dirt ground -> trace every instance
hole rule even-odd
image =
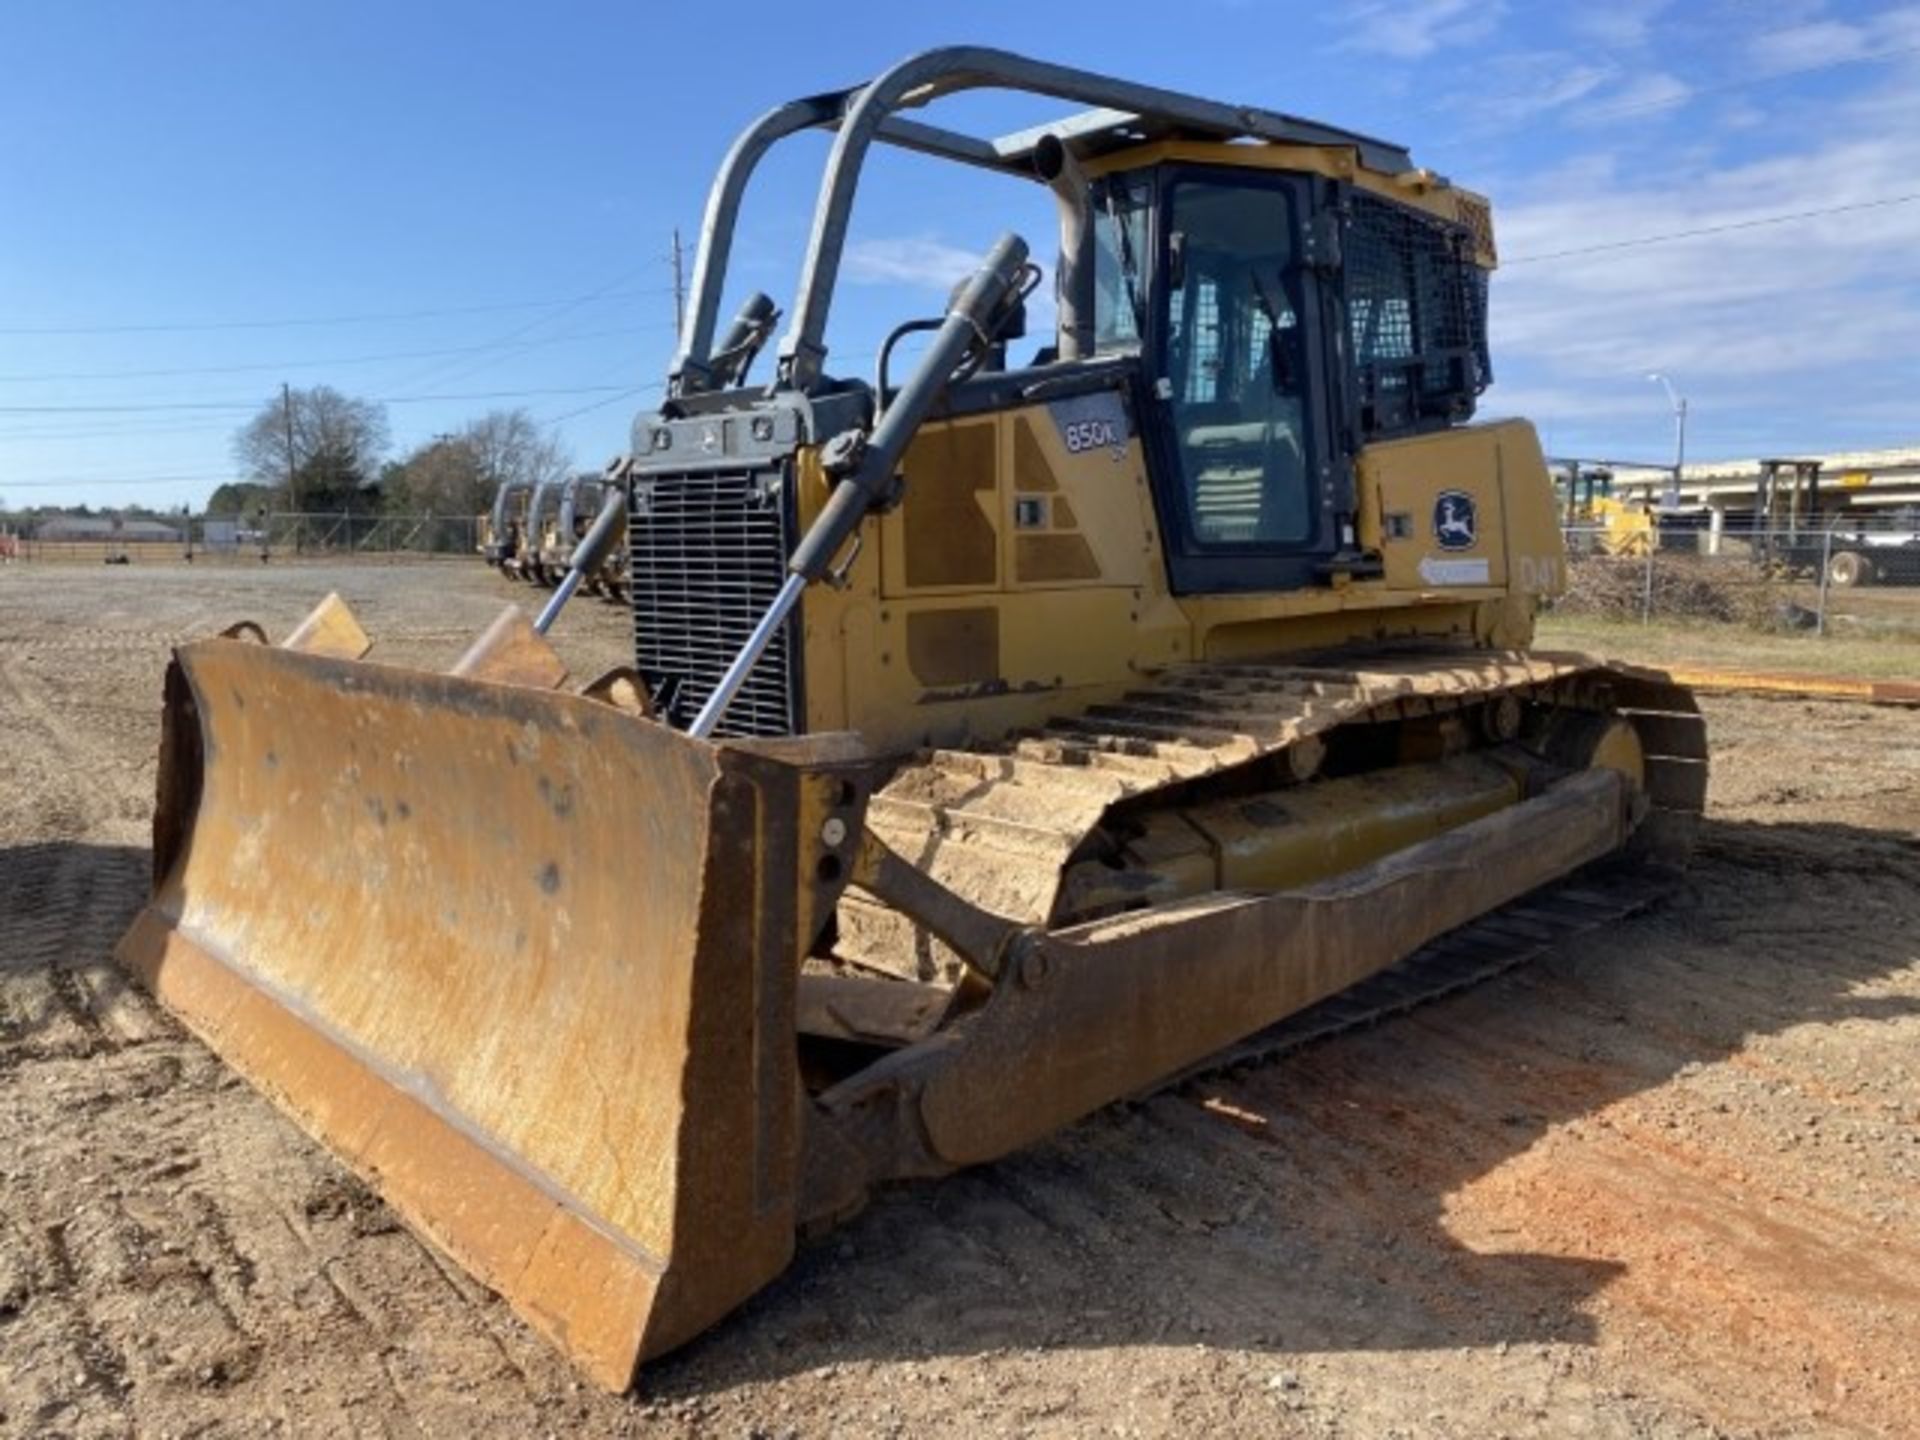
[[[1716,767],[1701,852],[1684,892],[1652,913],[1466,994],[1253,1071],[1102,1113],[1025,1155],[948,1181],[891,1191],[730,1320],[645,1376],[640,1397],[596,1393],[494,1299],[421,1245],[329,1158],[118,976],[109,949],[143,898],[160,675],[168,644],[250,616],[280,634],[328,587],[347,594],[390,659],[446,664],[515,588],[472,565],[0,571],[0,1414],[0,1435],[978,1435],[1650,1436],[1914,1434],[1920,1386],[1920,712],[1759,700],[1709,701]],[[626,623],[614,607],[581,603],[562,622],[561,648],[584,674],[622,659]]]

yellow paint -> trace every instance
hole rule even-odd
[[[1140,440],[1070,454],[1045,402],[925,426],[902,466],[907,486],[900,506],[862,526],[861,551],[844,587],[812,586],[802,604],[808,730],[857,729],[881,749],[986,739],[1119,694],[1172,665],[1194,659],[1247,659],[1376,639],[1441,637],[1509,649],[1530,643],[1533,602],[1565,587],[1565,560],[1550,482],[1533,429],[1516,420],[1370,446],[1357,463],[1361,545],[1383,553],[1387,576],[1269,594],[1172,596]],[[994,528],[996,549],[990,581],[913,585],[906,557],[917,494],[966,495]],[[912,672],[907,630],[914,613],[984,607],[997,611],[1000,675],[979,685],[951,686]],[[1098,561],[1097,577],[1035,581],[1019,574],[1017,543],[1023,533],[1061,533],[1060,506]],[[1472,496],[1477,520],[1474,544],[1447,552],[1434,543],[1435,501],[1449,489]],[[807,451],[800,462],[801,523],[809,522],[828,494],[815,454]],[[992,456],[994,473],[982,484],[943,471],[962,453]],[[1038,495],[1048,499],[1044,531],[1022,530],[1015,502]],[[1406,534],[1387,539],[1383,516],[1405,516]],[[947,432],[963,428],[975,437],[961,445]],[[1048,475],[1033,475],[1035,450]],[[1024,442],[1027,474],[1016,466]],[[917,476],[936,482],[916,491]]]
[[[1298,888],[1350,870],[1518,802],[1524,795],[1516,772],[1483,755],[1467,755],[1213,802],[1176,812],[1162,811],[1146,817],[1138,835],[1127,840],[1118,868],[1105,860],[1087,860],[1070,867],[1064,883],[1069,916],[1080,919],[1221,889],[1271,892]]]
[[[1348,145],[1312,145],[1275,143],[1233,144],[1192,141],[1162,141],[1117,151],[1086,162],[1085,170],[1095,177],[1170,162],[1223,165],[1240,168],[1312,174],[1349,182],[1361,189],[1443,220],[1468,226],[1475,233],[1475,261],[1489,270],[1498,264],[1487,198],[1460,188],[1422,168],[1397,175],[1371,169],[1360,162],[1357,149]]]

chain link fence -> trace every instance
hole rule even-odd
[[[366,515],[284,512],[271,515],[248,536],[256,551],[263,546],[270,556],[325,558],[329,559],[420,556],[475,557],[478,543],[478,517],[418,515]]]
[[[174,517],[116,529],[110,524],[0,524],[0,562],[112,564],[253,564],[294,560],[381,561],[476,557],[479,518],[458,516],[280,512],[246,517],[220,516]]]
[[[1569,560],[1569,590],[1552,607],[1557,615],[1642,624],[1723,624],[1761,633],[1920,640],[1920,512],[1867,517],[1823,516],[1817,526],[1764,528],[1714,527],[1708,517],[1672,517],[1637,511],[1564,528]],[[241,564],[477,558],[478,517],[277,512],[260,516],[169,518],[159,536],[150,529],[74,533],[74,528],[0,522],[0,563]]]
[[[1554,604],[1555,613],[1627,622],[1736,625],[1758,632],[1920,639],[1920,516],[1831,517],[1817,527],[1734,529],[1641,515],[1636,523],[1584,524],[1565,527],[1569,564],[1569,591]]]

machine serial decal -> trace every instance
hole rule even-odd
[[[1435,502],[1433,525],[1435,542],[1444,550],[1463,550],[1472,548],[1477,543],[1477,519],[1475,501],[1469,493],[1457,490],[1448,490],[1440,493]]]
[[[1445,559],[1428,556],[1421,559],[1418,570],[1423,582],[1432,586],[1471,585],[1484,585],[1490,583],[1489,562],[1485,559]]]
[[[1125,407],[1117,393],[1109,390],[1053,401],[1048,408],[1069,453],[1077,455],[1105,447],[1116,462],[1125,458],[1130,431]]]

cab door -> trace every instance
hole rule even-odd
[[[1178,167],[1162,175],[1153,273],[1159,278],[1148,347],[1152,410],[1158,421],[1158,491],[1172,587],[1178,594],[1295,589],[1316,582],[1338,542],[1319,276],[1301,252],[1311,193],[1301,177],[1210,167]]]

